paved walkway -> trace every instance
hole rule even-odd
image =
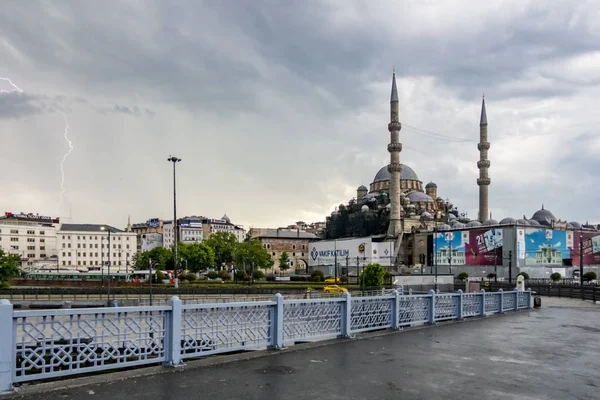
[[[160,399],[270,399],[274,400],[333,399],[488,399],[600,399],[600,307],[582,306],[582,301],[570,303],[549,301],[543,298],[543,309],[530,312],[510,313],[503,316],[413,330],[361,340],[338,341],[334,344],[300,351],[283,351],[270,356],[201,368],[186,368],[161,374],[95,384],[45,393],[21,393],[23,399],[88,399],[111,400]]]

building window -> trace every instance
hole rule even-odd
[[[98,248],[98,244],[96,243],[94,247],[94,248]]]
[[[86,261],[83,261],[83,265],[85,266],[86,265]]]
[[[69,234],[68,239],[69,241],[71,238]]]
[[[71,257],[71,252],[68,252],[68,256]]]
[[[77,239],[80,240],[81,239],[80,236],[77,236]]]
[[[10,238],[11,242],[17,242],[20,240],[18,238],[12,237]]]
[[[15,245],[12,245],[11,248],[11,250],[19,250],[19,246]]]
[[[67,264],[66,263],[65,261],[62,261],[62,264],[63,266]]]
[[[62,256],[65,257],[66,255],[65,251],[64,253],[63,251]]]
[[[28,254],[28,258],[35,258],[35,254],[30,254],[32,253]]]
[[[45,250],[45,246],[40,246],[40,250]]]
[[[275,256],[275,252],[272,252],[272,256]]]
[[[290,263],[290,266],[294,266],[294,262],[292,260]]]
[[[40,256],[42,258],[46,258],[46,254],[45,253],[41,253]]]
[[[94,236],[94,240],[97,240],[97,236]]]
[[[64,240],[65,239],[65,235],[62,235],[62,239]]]
[[[295,256],[297,254],[294,252],[293,251],[292,256]]]
[[[95,257],[98,257],[98,253],[96,251],[95,253]]]
[[[81,248],[81,244],[79,242],[77,245],[77,248]]]
[[[35,233],[35,231],[33,230],[27,230],[27,234],[30,235],[34,235]]]
[[[81,261],[79,261],[78,260],[77,265],[81,265]]]
[[[86,254],[88,253],[84,252],[83,253],[83,257],[84,257],[88,256]]]
[[[27,238],[27,242],[35,242],[35,239],[33,238]]]
[[[113,258],[116,258],[116,253],[113,253]]]
[[[305,249],[305,245],[302,245],[302,249]]]
[[[83,248],[86,248],[86,244],[84,242],[83,244]]]
[[[81,257],[81,253],[79,251],[77,254],[77,257]]]
[[[35,246],[27,246],[27,249],[30,250],[35,250]]]
[[[127,244],[126,247],[126,249],[129,249],[129,244]]]
[[[42,239],[39,239],[40,243],[45,243],[45,239],[44,238],[40,238]]]
[[[302,258],[304,255],[304,253],[301,253]]]
[[[293,247],[291,248],[296,249],[296,245],[295,244],[291,246]]]
[[[45,235],[45,231],[40,231],[39,234],[41,235]]]
[[[10,233],[13,234],[18,234],[18,230],[15,229],[11,229]]]
[[[265,245],[267,246],[267,249],[270,249],[270,244]]]
[[[71,248],[71,243],[68,243],[68,248]]]

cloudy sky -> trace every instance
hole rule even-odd
[[[450,199],[471,217],[477,217],[477,148],[481,95],[485,93],[489,126],[491,168],[490,205],[494,218],[531,216],[543,203],[561,219],[600,221],[599,135],[600,115],[596,110],[600,91],[600,8],[596,1],[370,1],[254,0],[194,1],[107,0],[3,2],[0,12],[0,77],[9,78],[23,92],[0,80],[1,211],[21,211],[72,217],[72,222],[109,223],[124,227],[130,214],[133,222],[172,215],[172,166],[166,161],[171,153],[183,159],[177,166],[179,215],[195,214],[218,218],[227,213],[233,222],[256,227],[275,227],[299,220],[318,221],[355,194],[356,186],[370,183],[378,169],[387,163],[389,100],[392,67],[396,65],[400,103],[402,161],[412,167],[423,182],[435,181],[440,195]],[[61,161],[68,154],[64,163],[64,195],[61,203]],[[65,118],[73,151],[65,138]]]

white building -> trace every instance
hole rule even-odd
[[[38,215],[40,214],[14,214],[7,211],[4,216],[0,216],[0,247],[6,254],[13,254],[21,256],[22,263],[21,267],[25,270],[33,269],[43,267],[56,267],[57,263],[57,248],[56,227],[59,223],[59,219]]]
[[[236,236],[237,242],[243,242],[246,237],[246,232],[243,226],[237,225],[232,224],[229,217],[225,214],[221,219],[206,219],[204,224],[205,228],[205,238],[209,238],[212,234],[220,232],[226,232],[231,233]]]
[[[103,264],[107,267],[109,262],[113,271],[121,271],[125,272],[131,269],[133,264],[133,255],[137,252],[136,233],[123,231],[108,225],[84,224],[63,224],[57,234],[58,263],[61,268],[70,268],[84,270],[101,270]]]
[[[179,230],[178,235],[180,243],[188,244],[198,242],[202,242],[204,238],[203,229],[203,219],[194,217],[187,217],[178,220],[179,224]],[[172,221],[164,221],[163,226],[163,247],[170,248],[174,245],[175,238]]]

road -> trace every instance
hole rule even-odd
[[[510,313],[506,315],[364,338],[337,341],[333,344],[296,351],[280,351],[265,357],[200,367],[191,364],[184,368],[153,375],[123,379],[116,374],[85,379],[99,383],[64,389],[70,381],[51,384],[62,389],[40,394],[44,386],[26,388],[18,396],[24,399],[85,399],[112,400],[205,398],[210,399],[369,399],[558,399],[600,399],[600,349],[597,344],[600,331],[600,307],[576,300],[544,299],[543,309],[529,312]]]

